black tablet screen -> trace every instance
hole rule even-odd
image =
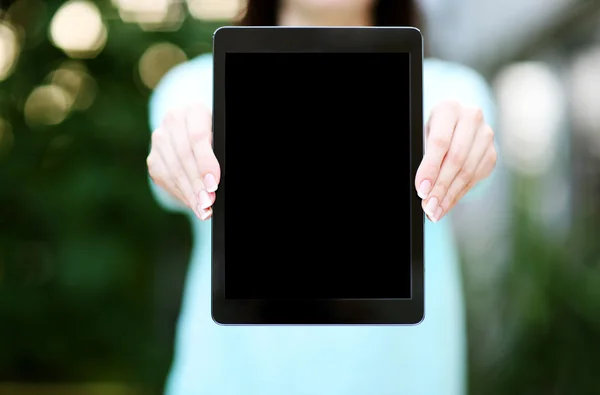
[[[237,299],[357,299],[410,298],[410,195],[414,190],[410,170],[410,76],[409,53],[227,53],[225,59],[225,157],[222,182],[225,188],[225,297]]]

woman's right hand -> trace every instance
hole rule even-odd
[[[197,217],[202,220],[210,218],[212,214],[212,206],[215,200],[215,195],[220,179],[220,166],[213,152],[212,143],[212,115],[204,106],[196,106],[185,110],[168,114],[159,128],[152,133],[150,153],[147,158],[147,163],[149,174],[153,182],[164,189],[194,211]]]

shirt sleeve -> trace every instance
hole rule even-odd
[[[471,68],[462,65],[436,60],[427,63],[426,70],[432,78],[425,81],[425,90],[430,96],[428,100],[430,106],[426,106],[426,115],[427,119],[433,106],[444,100],[454,100],[465,106],[480,108],[484,114],[485,121],[497,132],[497,115],[494,95],[490,86],[484,77]],[[495,171],[491,176],[477,184],[462,200],[463,201],[479,196],[488,189],[494,177]],[[498,149],[497,136],[495,140],[496,149]]]
[[[161,124],[164,118],[169,112],[187,108],[193,105],[201,103],[212,109],[212,57],[208,55],[203,55],[195,59],[175,67],[168,72],[162,79],[155,89],[149,101],[149,124],[152,131],[156,130]],[[181,202],[166,191],[152,182],[149,177],[150,188],[154,197],[161,206],[169,211],[184,212],[188,209]]]

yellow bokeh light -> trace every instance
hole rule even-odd
[[[180,27],[184,19],[184,15],[180,1],[166,0],[112,0],[112,4],[119,10],[119,15],[122,20],[127,23],[137,23],[144,30],[163,30],[175,31]]]
[[[167,72],[173,67],[186,61],[187,57],[183,50],[176,46],[170,43],[158,43],[149,47],[142,56],[139,62],[139,73],[141,81],[149,88],[153,89],[163,76]]]
[[[6,22],[0,21],[0,81],[7,79],[12,74],[20,53],[20,48],[17,31],[13,26]]]
[[[94,3],[84,0],[74,0],[66,3],[61,6],[52,19],[50,26],[50,35],[52,42],[70,56],[76,58],[90,58],[95,56],[103,49],[107,39],[107,31],[102,19],[100,11]]]
[[[141,23],[158,23],[164,20],[168,15],[172,0],[113,0],[113,4],[118,8],[121,18],[124,22]]]
[[[74,110],[84,110],[90,107],[94,100],[96,95],[97,87],[95,80],[88,74],[85,66],[80,63],[73,61],[69,61],[62,65],[50,75],[49,82],[65,90],[69,95],[72,101],[72,106]]]
[[[25,102],[24,111],[25,119],[28,125],[32,126],[39,125],[56,125],[63,121],[67,116],[73,102],[72,97],[61,87],[54,85],[44,85],[38,87],[33,90]]]
[[[243,0],[187,0],[187,3],[190,14],[195,18],[201,20],[227,20],[232,19],[238,16],[242,9],[243,4]]]
[[[181,4],[173,4],[170,8],[167,14],[159,21],[152,21],[151,18],[143,17],[138,18],[138,24],[142,30],[147,31],[177,31],[182,25],[184,21],[185,16],[184,11]]]

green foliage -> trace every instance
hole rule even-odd
[[[481,332],[488,330],[494,325],[485,319],[490,316],[490,312],[477,312],[471,319],[480,323],[471,326],[471,394],[497,395],[570,394],[591,395],[600,393],[600,382],[596,374],[600,369],[597,346],[600,341],[600,265],[593,261],[579,259],[580,254],[573,246],[583,247],[580,240],[584,234],[573,231],[567,242],[554,242],[548,235],[547,229],[529,211],[516,203],[512,208],[511,251],[498,291],[499,296],[497,304],[489,308],[500,318],[499,333],[495,336],[496,350],[491,357],[481,358]],[[587,230],[597,235],[597,226],[593,225]],[[584,243],[583,248],[594,249],[595,245]]]
[[[115,12],[106,7],[109,31],[107,46],[97,57],[84,62],[97,87],[97,96],[90,109],[72,114],[57,126],[31,127],[24,120],[23,105],[31,91],[46,80],[48,74],[69,58],[46,39],[50,18],[60,2],[48,2],[47,9],[30,9],[27,40],[14,74],[0,85],[0,116],[9,121],[14,135],[12,146],[0,155],[0,364],[0,381],[54,382],[89,381],[120,381],[140,384],[148,388],[160,388],[170,363],[173,329],[187,256],[176,251],[189,251],[190,240],[187,222],[183,217],[168,214],[158,207],[150,194],[145,163],[149,141],[147,106],[150,91],[140,83],[137,70],[140,56],[153,43],[167,41],[177,45],[192,57],[210,49],[212,33],[217,26],[188,20],[177,33],[150,33],[111,17]],[[163,277],[177,273],[175,284],[168,283],[171,302],[166,310],[156,298]],[[169,322],[157,322],[157,311],[163,308],[158,317]],[[163,271],[172,265],[180,269]]]

